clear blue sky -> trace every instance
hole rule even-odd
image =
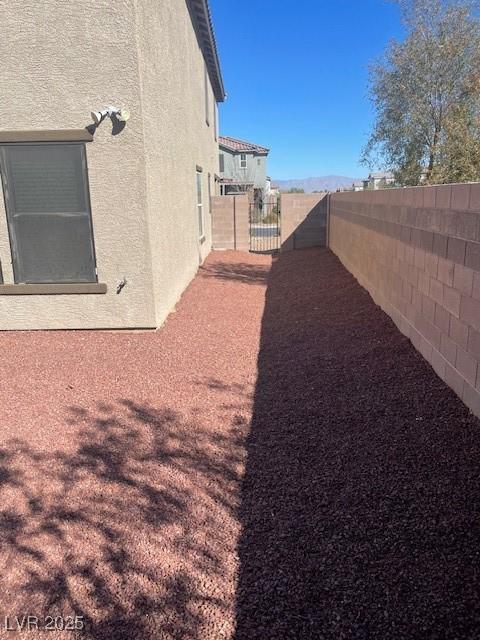
[[[299,0],[295,3],[275,0],[210,0],[210,4],[228,100],[220,107],[220,129],[222,134],[252,141],[270,148],[269,173],[274,179],[301,178],[334,174],[358,178],[369,172],[358,163],[361,150],[367,139],[372,121],[372,112],[367,93],[368,63],[380,55],[391,38],[402,38],[402,31],[398,6],[385,0]]]

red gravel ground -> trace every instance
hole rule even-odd
[[[37,615],[43,625],[46,615],[85,616],[85,632],[45,631],[46,638],[231,640],[324,638],[333,639],[477,639],[480,627],[480,421],[472,417],[331,253],[319,249],[293,252],[274,258],[229,252],[212,254],[161,331],[156,333],[42,332],[0,334],[2,403],[0,409],[0,637],[43,637],[43,632],[16,633],[4,629],[4,616]]]

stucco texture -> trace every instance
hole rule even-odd
[[[207,237],[199,252],[197,235],[195,167],[204,163],[206,214],[208,209],[206,178],[210,170],[213,178],[216,147],[213,130],[203,119],[204,131],[199,131],[203,109],[203,59],[184,0],[173,0],[160,4],[142,0],[86,0],[70,3],[54,0],[26,1],[0,0],[0,19],[2,24],[0,88],[0,126],[2,130],[80,129],[91,123],[90,111],[110,104],[127,107],[132,116],[122,131],[113,130],[109,118],[97,128],[93,141],[86,146],[94,236],[99,282],[107,283],[107,295],[0,296],[0,329],[156,327],[164,320],[210,247],[210,223],[206,219]],[[3,197],[0,201],[0,258],[5,284],[14,283]],[[125,278],[127,283],[119,295],[116,291],[118,283]]]
[[[147,198],[152,252],[157,324],[161,323],[210,251],[211,243],[211,219],[208,196],[208,177],[210,173],[211,193],[214,194],[214,177],[218,170],[218,144],[215,139],[213,108],[215,104],[212,87],[208,81],[209,104],[208,125],[205,104],[205,77],[204,62],[190,18],[185,0],[172,0],[160,3],[156,0],[137,0],[136,8],[139,60],[142,95],[147,185]],[[202,184],[205,239],[200,243],[197,214],[196,167],[202,167]]]

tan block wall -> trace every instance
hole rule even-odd
[[[327,194],[282,194],[280,198],[281,222],[281,247],[283,251],[316,246],[326,246],[327,214]]]
[[[212,247],[219,250],[228,249],[234,249],[244,251],[249,251],[249,203],[247,195],[231,196],[217,196],[212,198]]]
[[[480,184],[464,184],[331,194],[330,200],[329,246],[345,265],[428,361],[437,373],[462,399],[473,412],[480,416]]]

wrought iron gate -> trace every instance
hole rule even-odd
[[[274,253],[280,249],[280,202],[278,198],[272,198],[265,201],[250,202],[249,220],[250,226],[250,251],[258,253]]]

